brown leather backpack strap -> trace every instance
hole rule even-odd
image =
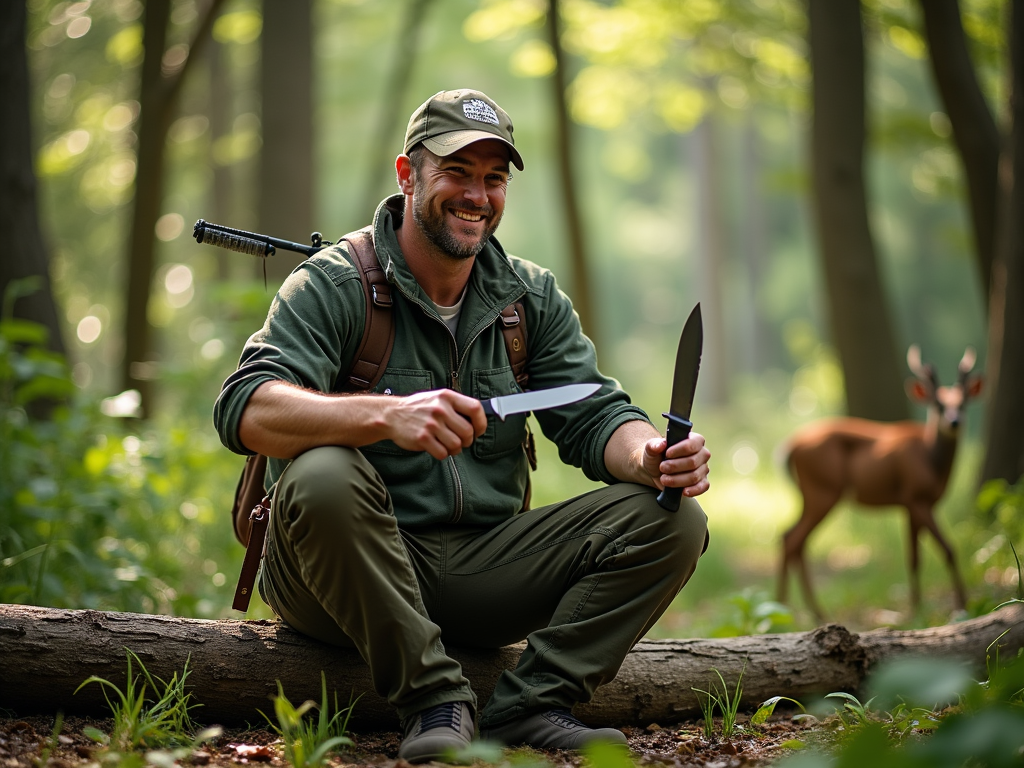
[[[249,533],[242,567],[231,608],[243,612],[247,611],[264,550],[271,509],[271,499],[269,495],[265,495],[262,500],[251,511],[249,517]]]
[[[257,506],[265,494],[264,483],[267,465],[267,456],[257,454],[247,457],[242,473],[237,484],[232,512],[232,519],[234,531],[238,541],[245,545],[250,535],[250,518],[252,510]]]
[[[348,388],[364,391],[373,388],[383,375],[394,344],[395,330],[392,309],[392,287],[379,263],[374,247],[370,226],[347,235],[343,238],[348,244],[363,285],[366,303],[366,315],[363,335],[348,376]]]
[[[522,302],[518,301],[502,309],[499,320],[507,354],[516,382],[522,389],[526,389],[529,377],[526,371],[527,355],[527,337],[525,309]],[[533,435],[527,424],[523,447],[532,471],[537,469],[537,460],[535,444]],[[531,478],[528,476],[521,512],[530,509],[532,490]]]
[[[518,301],[502,309],[500,318],[501,328],[508,356],[516,382],[521,388],[525,389],[528,382],[528,375],[526,371],[527,353],[527,339],[525,315],[525,311],[522,303]]]
[[[347,242],[362,283],[366,300],[366,315],[363,335],[347,380],[348,389],[361,391],[368,390],[375,386],[383,375],[394,344],[395,330],[392,308],[392,288],[377,258],[370,227],[346,235],[343,239]],[[236,610],[247,611],[264,550],[271,511],[271,496],[265,494],[263,486],[267,463],[266,456],[259,455],[248,458],[236,491],[233,515],[236,537],[246,545],[246,552],[232,607]]]

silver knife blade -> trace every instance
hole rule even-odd
[[[697,382],[702,350],[703,335],[701,311],[699,302],[691,312],[682,331],[677,351],[670,408],[670,414],[689,420]]]
[[[600,389],[601,384],[593,383],[568,385],[496,397],[482,401],[485,413],[496,416],[503,421],[509,415],[556,407],[573,403],[590,396]]]

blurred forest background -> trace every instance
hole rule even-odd
[[[703,304],[705,348],[693,419],[714,452],[712,490],[701,499],[710,519],[711,545],[692,581],[654,632],[657,636],[719,635],[807,628],[815,621],[798,598],[789,607],[773,602],[780,536],[799,516],[799,496],[776,456],[778,446],[800,423],[842,413],[883,420],[925,417],[903,394],[906,348],[915,342],[949,385],[966,347],[976,348],[987,391],[968,411],[951,484],[937,511],[968,581],[969,614],[983,613],[1017,590],[1018,572],[1011,543],[1021,550],[1024,362],[1020,59],[1024,58],[1021,4],[990,0],[443,0],[11,0],[0,12],[4,113],[2,124],[0,391],[0,602],[226,617],[242,556],[227,515],[243,459],[221,447],[210,421],[212,405],[246,338],[261,325],[277,285],[301,257],[280,250],[263,269],[253,258],[197,244],[189,235],[197,218],[304,243],[315,229],[331,240],[368,223],[377,202],[394,189],[393,165],[410,111],[438,90],[469,86],[487,92],[512,115],[526,170],[515,175],[499,237],[507,250],[555,270],[598,348],[600,362],[661,425],[679,330],[695,301]],[[954,607],[944,563],[932,540],[924,540],[924,605],[916,615],[909,608],[905,513],[840,506],[809,540],[815,580],[828,616],[855,629],[940,623]],[[546,504],[591,486],[543,440],[533,503]],[[256,600],[249,616],[270,616]]]

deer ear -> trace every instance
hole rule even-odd
[[[983,391],[983,378],[979,376],[980,377],[974,377],[968,382],[967,391],[968,396],[972,398],[976,397]]]
[[[910,378],[906,380],[905,388],[908,396],[912,400],[919,402],[927,402],[931,399],[928,391],[921,381],[915,378]]]

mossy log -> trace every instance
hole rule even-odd
[[[97,676],[124,688],[127,649],[135,652],[152,675],[167,680],[188,663],[188,683],[200,708],[193,713],[198,722],[224,725],[265,724],[260,711],[270,714],[278,680],[293,703],[320,698],[320,671],[325,673],[329,691],[336,691],[340,702],[361,694],[350,725],[359,730],[395,728],[398,720],[384,699],[373,692],[368,669],[355,652],[318,643],[274,621],[197,620],[151,615],[0,605],[0,707],[14,714],[78,713],[103,716],[109,713],[101,686],[93,684],[74,692],[88,676]],[[983,675],[987,648],[998,636],[1004,659],[1024,646],[1024,605],[1014,603],[986,616],[941,627],[904,631],[881,629],[855,634],[834,623],[808,632],[712,639],[642,641],[627,657],[616,679],[599,689],[592,703],[577,707],[576,713],[592,724],[619,725],[679,722],[700,714],[693,687],[706,688],[716,668],[732,686],[742,672],[742,704],[750,708],[777,694],[801,700],[834,691],[858,692],[873,665],[904,654],[961,658]],[[501,671],[514,668],[523,646],[511,646],[496,650],[448,649],[462,664],[482,703],[489,696]]]

